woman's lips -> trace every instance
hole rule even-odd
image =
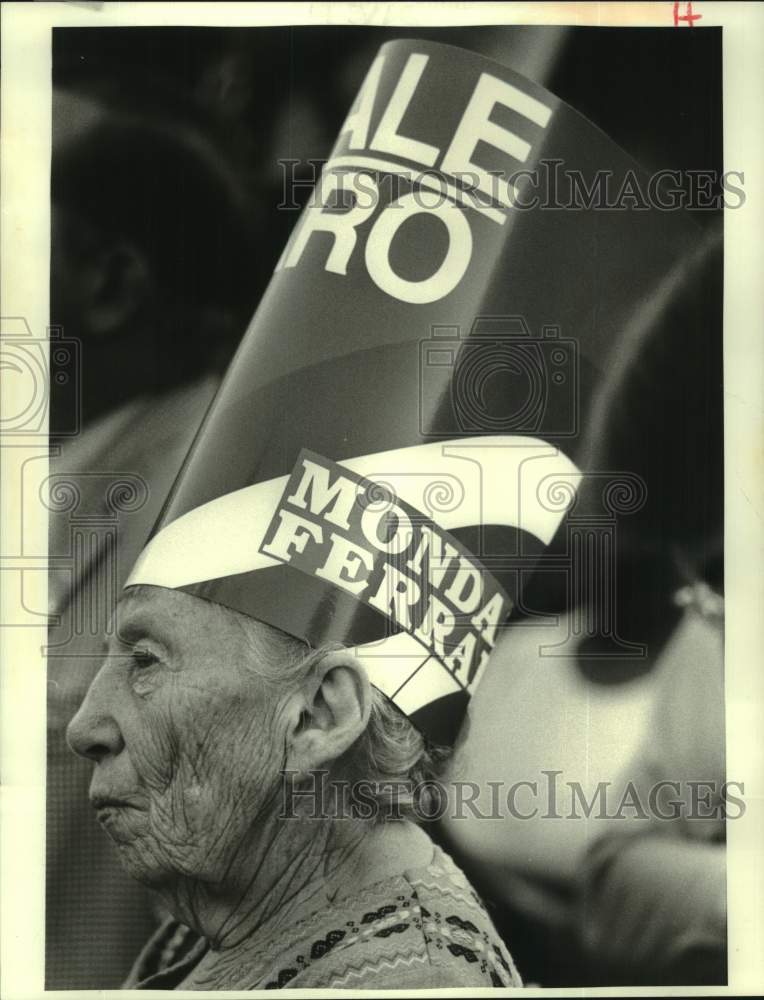
[[[95,811],[97,822],[110,837],[119,843],[132,841],[142,823],[141,817],[145,815],[145,810],[134,800],[111,795],[93,795],[90,800]]]
[[[139,807],[135,803],[127,799],[123,799],[109,795],[93,795],[90,800],[93,807],[97,813],[107,810],[120,809],[134,809]]]

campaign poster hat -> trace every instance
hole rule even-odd
[[[312,644],[340,642],[356,650],[374,683],[432,742],[452,744],[484,667],[530,572],[557,530],[578,484],[577,451],[587,402],[624,327],[691,247],[695,232],[676,213],[596,203],[596,188],[606,176],[610,191],[628,191],[645,179],[639,167],[599,129],[542,87],[475,53],[429,42],[402,40],[383,45],[352,107],[311,201],[301,215],[151,539],[126,583],[176,588],[240,611]],[[557,163],[585,195],[569,209],[533,203],[534,182]]]

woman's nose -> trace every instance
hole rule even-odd
[[[97,763],[110,755],[117,756],[125,746],[121,731],[114,717],[112,702],[114,694],[109,692],[109,686],[100,672],[93,681],[81,706],[67,727],[67,742],[74,752]]]

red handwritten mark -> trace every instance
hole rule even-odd
[[[678,2],[674,2],[673,9],[674,26],[679,26],[681,22],[685,22],[688,27],[693,27],[693,22],[702,18],[702,14],[693,14],[691,0],[687,0],[687,2],[682,4]],[[685,9],[685,13],[680,16],[679,9],[682,5]]]

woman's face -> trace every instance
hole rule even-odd
[[[141,588],[126,593],[118,608],[116,634],[108,640],[105,660],[67,734],[72,749],[96,762],[89,795],[101,823],[118,850],[123,864],[132,876],[157,888],[183,877],[219,883],[240,854],[249,848],[258,825],[277,803],[284,739],[279,733],[276,697],[257,676],[252,647],[231,617],[214,604],[165,588]]]

